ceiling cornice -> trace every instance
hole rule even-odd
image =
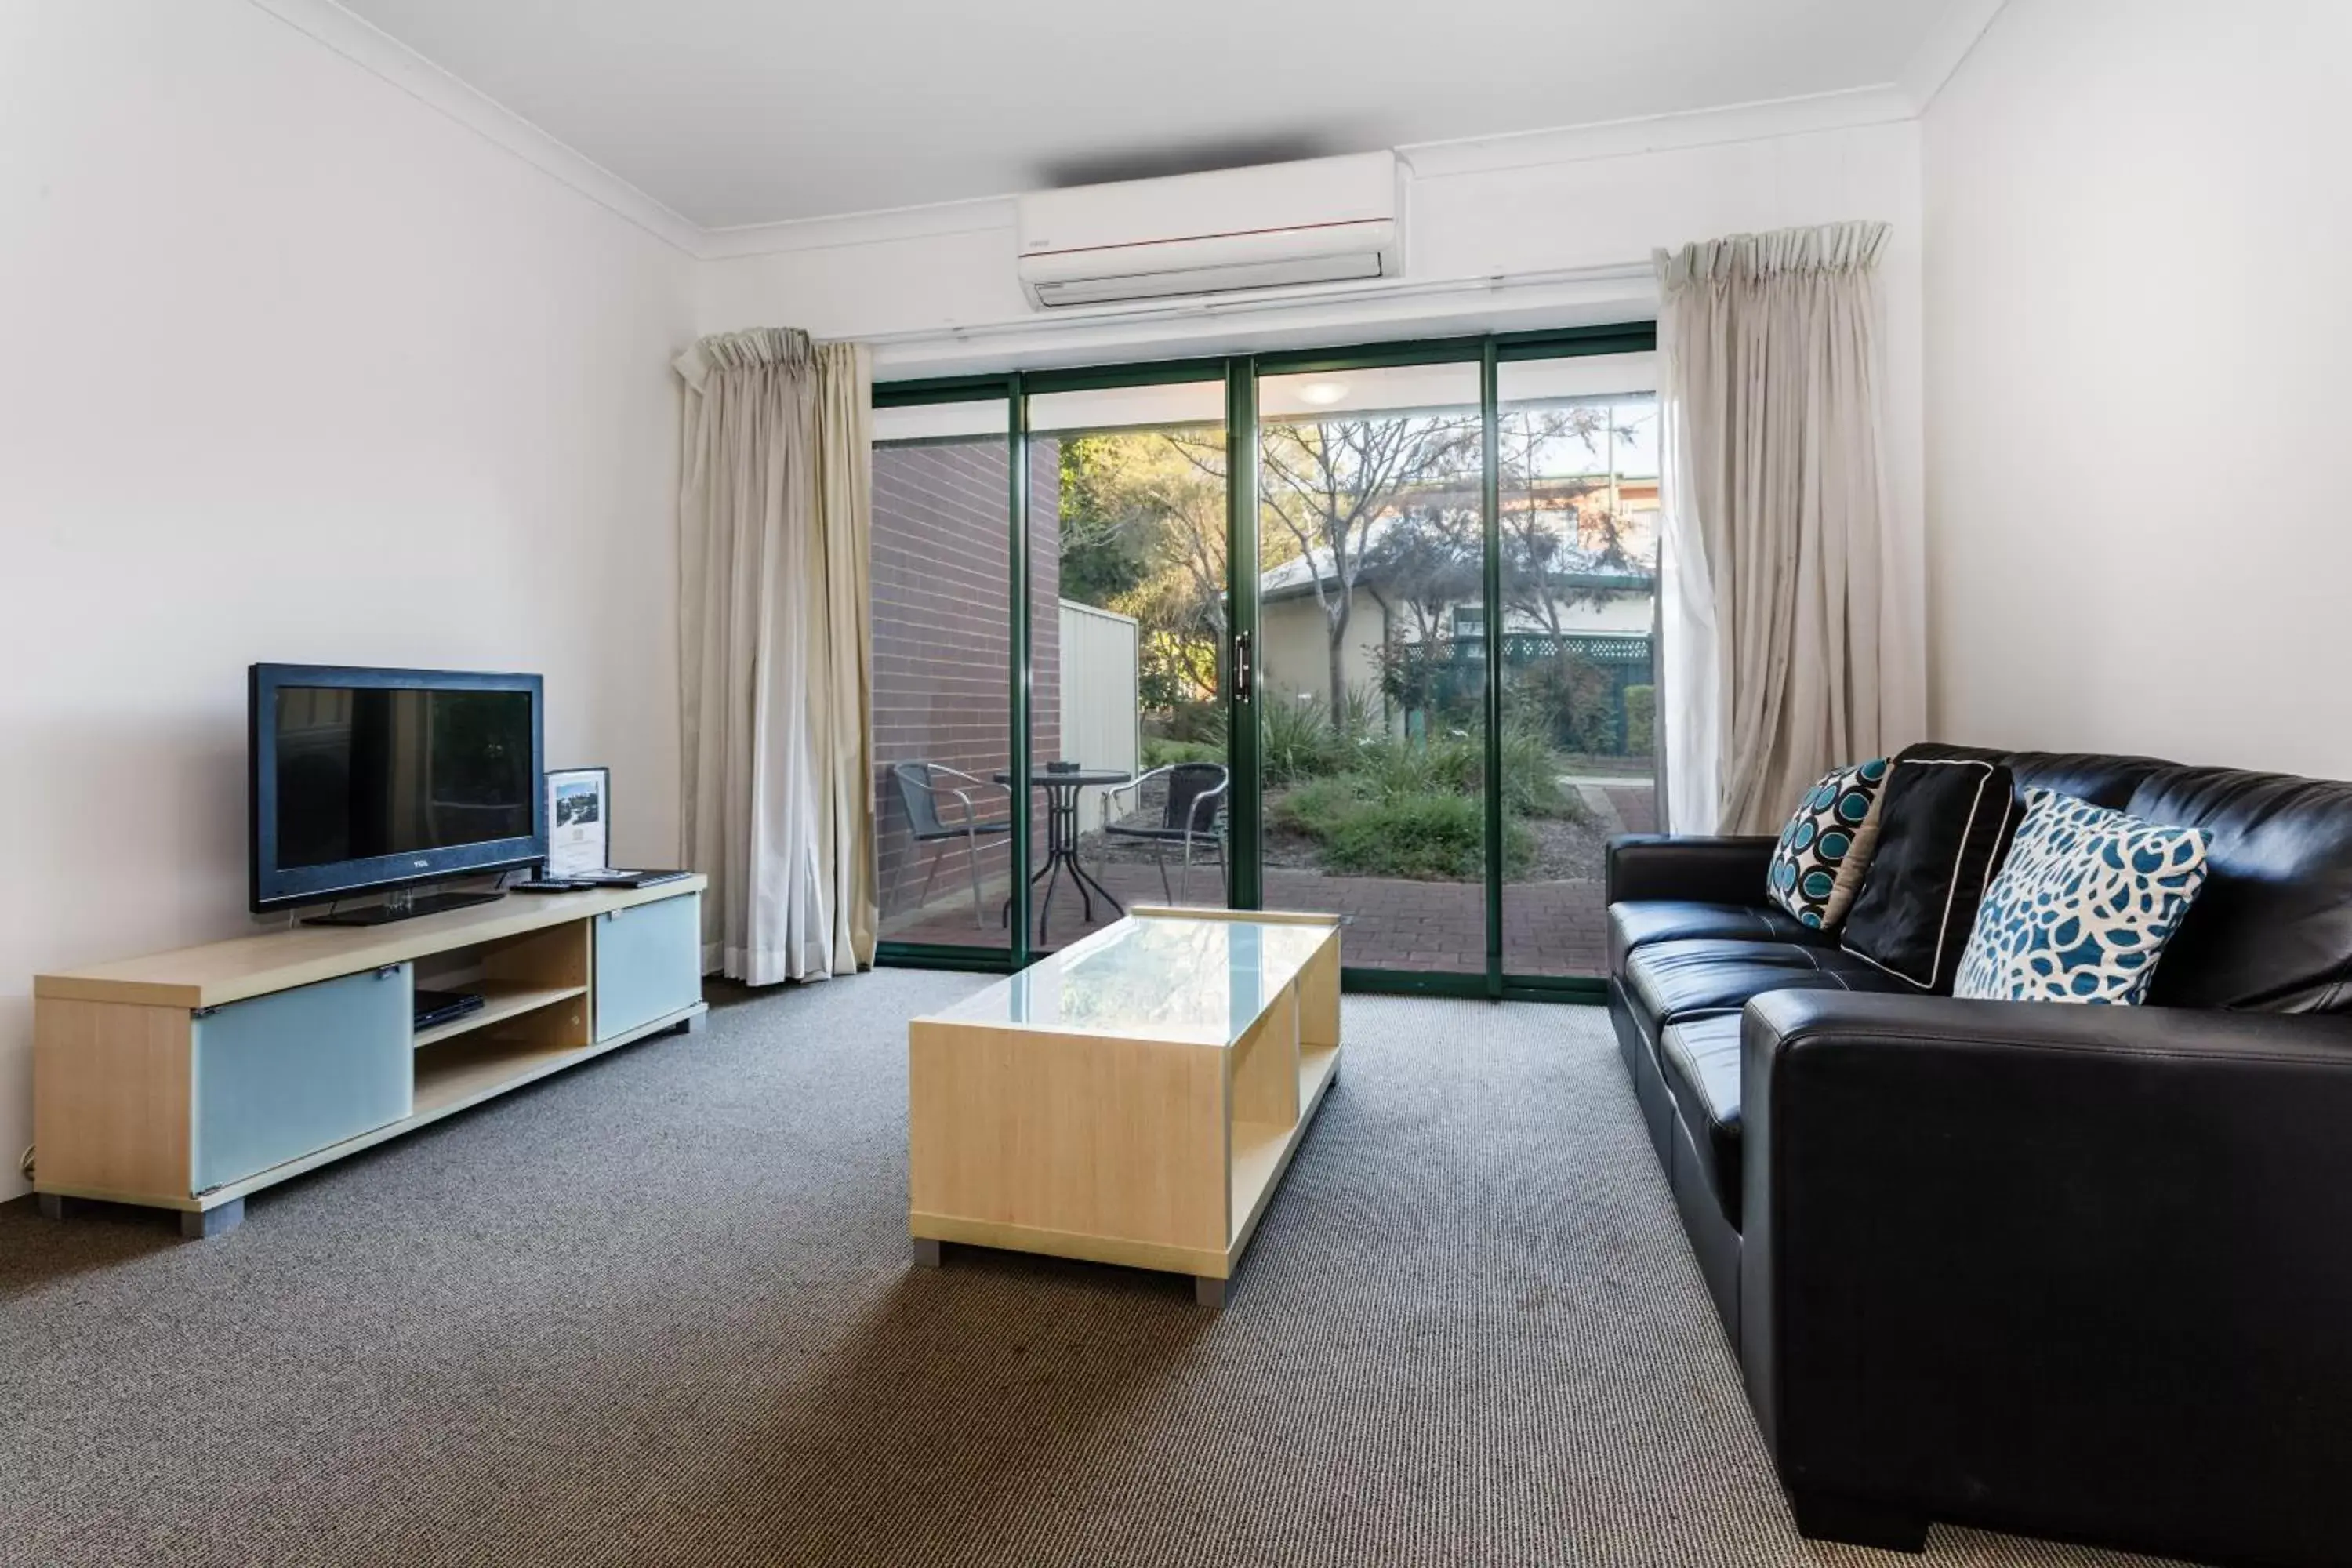
[[[1913,106],[1914,112],[1922,116],[2002,9],[2007,0],[1948,0],[1898,79],[1901,90]]]
[[[1011,228],[1014,221],[1013,195],[719,229],[702,228],[331,0],[248,0],[263,10],[631,223],[695,258],[721,259]],[[2004,4],[2004,0],[1950,0],[1896,83],[1788,99],[1542,131],[1407,145],[1395,149],[1417,179],[1448,178],[1511,169],[1842,130],[1916,119],[1953,73]]]
[[[250,3],[626,220],[688,255],[701,255],[706,233],[698,226],[457,78],[405,45],[330,0],[250,0]]]
[[[1015,224],[1014,197],[1006,195],[702,231],[698,254],[707,259],[791,252],[1010,228]]]
[[[1888,123],[1914,118],[1916,112],[1907,99],[1892,86],[1874,86],[1813,95],[1577,126],[1402,146],[1396,151],[1418,178],[1447,177],[1538,165],[1594,160]]]

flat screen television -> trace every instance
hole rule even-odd
[[[548,829],[541,790],[543,679],[537,675],[262,664],[249,669],[250,907],[257,912],[531,864],[545,858]],[[391,914],[425,911],[404,896],[392,900]],[[436,900],[426,907],[445,908],[479,897],[461,895]]]

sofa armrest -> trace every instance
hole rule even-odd
[[[1625,835],[1611,837],[1606,853],[1605,887],[1607,901],[1676,900],[1754,906],[1765,905],[1767,871],[1777,839],[1769,836],[1708,837],[1654,835]]]
[[[2204,1558],[2324,1562],[2352,1536],[2352,1493],[2341,1470],[2343,1394],[2352,1389],[2352,1018],[1789,992],[1759,996],[1744,1012],[1742,1363],[1759,1418],[1790,1493]]]

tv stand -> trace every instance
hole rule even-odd
[[[37,975],[34,984],[35,1187],[45,1213],[61,1215],[73,1199],[132,1204],[179,1211],[184,1235],[208,1237],[236,1226],[247,1195],[656,1033],[698,1026],[703,1016],[699,875],[657,886],[478,902],[371,930],[288,928],[79,971]],[[473,993],[482,1005],[420,1026],[414,1007],[415,990]]]
[[[319,926],[368,927],[494,902],[505,897],[504,891],[455,891],[396,889],[387,893],[382,902],[350,910],[331,910],[326,913],[304,918],[300,924]]]

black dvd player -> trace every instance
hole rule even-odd
[[[480,994],[445,991],[419,988],[413,994],[414,1028],[420,1030],[447,1023],[478,1010],[484,1006],[484,998]]]

